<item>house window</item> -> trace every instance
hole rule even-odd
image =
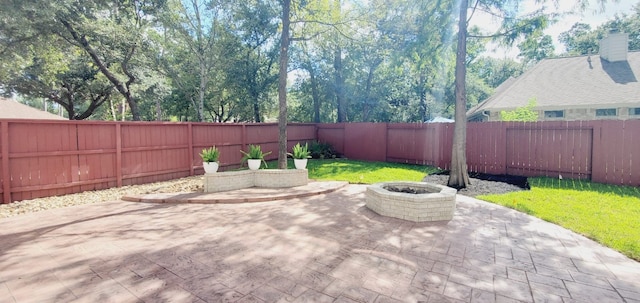
[[[562,110],[554,110],[550,111],[544,111],[544,117],[547,118],[563,118],[564,116],[564,111]]]
[[[640,115],[640,107],[636,108],[630,108],[629,111],[629,115],[632,116],[636,115]]]
[[[613,116],[617,116],[617,109],[615,108],[607,108],[605,109],[596,109],[596,117]]]

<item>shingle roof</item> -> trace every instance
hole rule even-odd
[[[62,117],[28,106],[12,100],[0,97],[0,119],[33,119],[66,120],[66,118]]]
[[[484,110],[509,110],[527,105],[530,99],[536,97],[537,108],[552,109],[581,108],[606,105],[611,106],[623,106],[630,103],[638,104],[640,100],[640,51],[632,51],[627,54],[627,61],[609,62],[596,55],[545,59],[523,74],[509,83],[502,84],[492,96],[467,112],[469,116]]]

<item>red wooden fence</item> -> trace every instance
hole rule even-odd
[[[265,151],[274,151],[267,159],[277,159],[278,124],[228,124],[194,123],[112,122],[77,121],[16,120],[1,120],[0,125],[0,191],[1,203],[119,186],[167,180],[202,173],[200,153],[203,148],[215,145],[221,149],[221,168],[239,167],[241,156],[240,150],[246,150],[247,144],[260,144]],[[316,139],[316,127],[312,124],[293,124],[288,127],[289,147],[300,141],[309,141]]]
[[[239,166],[240,150],[246,150],[247,144],[260,144],[265,151],[274,151],[268,158],[277,159],[277,124],[157,123],[151,122],[45,121],[41,120],[0,120],[0,203],[118,186],[167,180],[202,173],[201,160],[198,154],[203,148],[215,145],[221,149],[221,169]],[[494,122],[474,123],[468,124],[467,153],[469,169],[475,172],[529,176],[544,176],[591,179],[596,182],[640,186],[640,120],[611,121],[512,123]],[[289,148],[297,142],[315,140],[331,143],[337,151],[352,159],[422,164],[448,169],[450,164],[453,130],[453,124],[442,123],[432,124],[343,123],[339,124],[291,124],[288,128]]]
[[[530,123],[498,122],[469,123],[467,131],[467,162],[470,171],[493,174],[507,174],[525,176],[542,176],[591,179],[595,182],[624,185],[640,186],[640,141],[637,137],[640,133],[640,120],[607,120],[601,121],[543,122]],[[331,143],[337,151],[349,158],[366,160],[425,164],[448,169],[450,164],[453,132],[453,124],[442,123],[430,124],[387,124],[353,123],[351,124],[318,124],[318,140]]]

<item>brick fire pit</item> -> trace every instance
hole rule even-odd
[[[383,183],[378,183],[368,186],[365,194],[367,207],[380,215],[387,216],[417,222],[452,220],[455,209],[456,190],[445,186],[422,182],[385,182]]]

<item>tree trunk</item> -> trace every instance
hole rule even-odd
[[[335,86],[337,109],[337,123],[346,122],[346,109],[343,86],[344,87],[343,69],[342,60],[342,52],[340,46],[335,51],[334,58],[335,80]]]
[[[117,115],[115,107],[112,100],[110,98],[109,100],[110,106],[110,110],[112,118],[113,121],[117,121]]]
[[[426,122],[427,105],[426,102],[426,78],[425,73],[424,71],[420,71],[419,81],[418,85],[419,99],[420,100],[419,105],[419,112],[418,114],[420,118],[420,122]]]
[[[199,92],[197,108],[197,116],[198,122],[204,122],[204,107],[205,91],[207,87],[207,83],[208,81],[207,77],[208,73],[206,65],[201,58],[199,65],[200,65],[200,79]]]
[[[279,134],[278,167],[280,169],[287,169],[287,105],[286,94],[288,61],[288,49],[290,42],[290,10],[291,0],[282,0],[283,11],[282,12],[282,22],[281,45],[280,51],[279,74],[278,96],[279,106],[278,126]]]
[[[162,112],[160,99],[157,99],[156,102],[156,120],[158,121],[162,121]]]
[[[257,124],[258,123],[262,122],[260,110],[259,106],[258,99],[256,96],[254,99],[253,97],[253,106],[254,120]]]
[[[312,92],[313,105],[314,115],[313,119],[314,123],[319,123],[321,122],[320,113],[320,99],[318,87],[318,83],[317,79],[315,75],[315,71],[312,66],[312,62],[309,65],[308,71],[310,75],[311,88]]]
[[[448,182],[448,186],[460,189],[467,187],[470,183],[467,170],[466,153],[466,86],[465,88],[466,68],[465,62],[466,56],[467,18],[468,0],[462,0],[460,4],[460,13],[458,25],[459,30],[456,59],[455,76],[455,94],[456,98],[455,113],[455,121],[450,174]]]
[[[121,110],[121,121],[125,121],[126,110],[126,106],[127,104],[126,99],[122,99]]]
[[[368,121],[370,117],[371,107],[371,91],[373,78],[375,67],[376,66],[369,66],[369,70],[366,83],[364,96],[365,95],[363,107],[363,115],[362,122],[368,122]]]

